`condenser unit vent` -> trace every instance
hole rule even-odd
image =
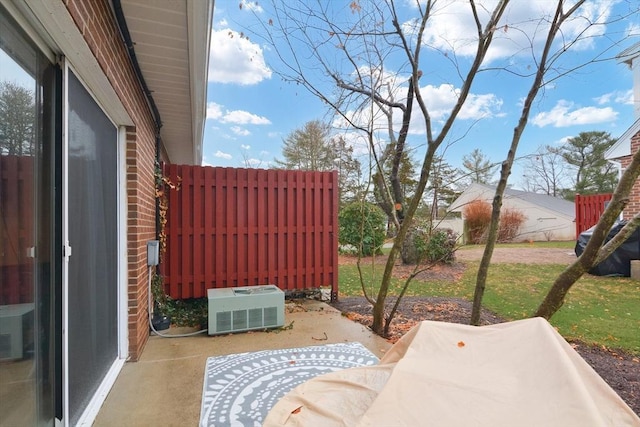
[[[240,287],[208,290],[208,334],[213,335],[260,329],[280,327],[284,325],[284,292],[274,285],[263,285],[259,286]]]

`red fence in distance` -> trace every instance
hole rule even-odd
[[[338,224],[337,220],[338,204],[337,172],[312,172],[171,165],[163,165],[163,173],[173,182],[181,181],[181,189],[168,191],[168,207],[166,228],[167,248],[160,271],[164,276],[166,293],[176,299],[205,297],[207,289],[268,284],[274,284],[285,291],[306,290],[330,286],[332,299],[337,298],[338,286]]]
[[[576,194],[575,199],[576,221],[576,239],[584,231],[597,224],[599,219],[606,207],[607,202],[611,200],[613,194],[609,193],[608,194],[582,195]]]
[[[33,258],[28,256],[28,248],[34,246],[34,223],[33,200],[34,170],[35,157],[29,156],[0,155],[0,305],[6,305],[33,302],[34,279],[33,274],[34,265]]]

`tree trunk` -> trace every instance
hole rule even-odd
[[[543,79],[547,70],[547,62],[554,39],[563,21],[572,14],[583,1],[578,1],[566,14],[562,14],[563,2],[558,2],[553,20],[550,27],[535,76],[525,101],[518,124],[515,128],[509,151],[506,159],[502,164],[500,180],[494,194],[492,213],[486,245],[477,275],[470,324],[479,325],[481,312],[482,300],[484,295],[489,268],[493,252],[498,235],[500,212],[502,201],[521,136],[527,124],[532,104],[543,84]]]
[[[615,238],[610,241],[603,249],[601,247],[612,226],[618,218],[620,213],[629,202],[628,196],[640,174],[640,149],[634,155],[631,163],[624,172],[608,206],[600,218],[589,241],[580,257],[563,271],[554,282],[551,288],[538,308],[533,315],[549,319],[561,308],[567,293],[579,278],[594,265],[601,261],[614,251],[640,224],[640,215],[636,215],[618,234]]]

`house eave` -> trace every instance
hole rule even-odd
[[[640,56],[640,42],[638,42],[626,49],[616,56],[617,63],[626,64],[630,69],[632,66],[633,60],[639,56]]]
[[[201,164],[204,127],[206,116],[207,77],[211,26],[214,0],[199,1],[179,0],[160,0],[153,2],[141,2],[134,0],[122,0],[121,3],[128,29],[135,47],[135,51],[142,74],[159,112],[162,123],[160,137],[170,162],[178,164]]]
[[[640,132],[640,117],[632,125],[632,126],[627,129],[624,134],[619,137],[615,144],[606,151],[604,155],[605,159],[612,160],[631,155],[631,140],[633,136]]]

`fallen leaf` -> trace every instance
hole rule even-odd
[[[302,406],[301,406],[297,408],[292,411],[291,414],[296,414],[300,413]]]
[[[458,347],[461,348],[465,346],[465,343],[463,341],[459,341],[457,344]]]

